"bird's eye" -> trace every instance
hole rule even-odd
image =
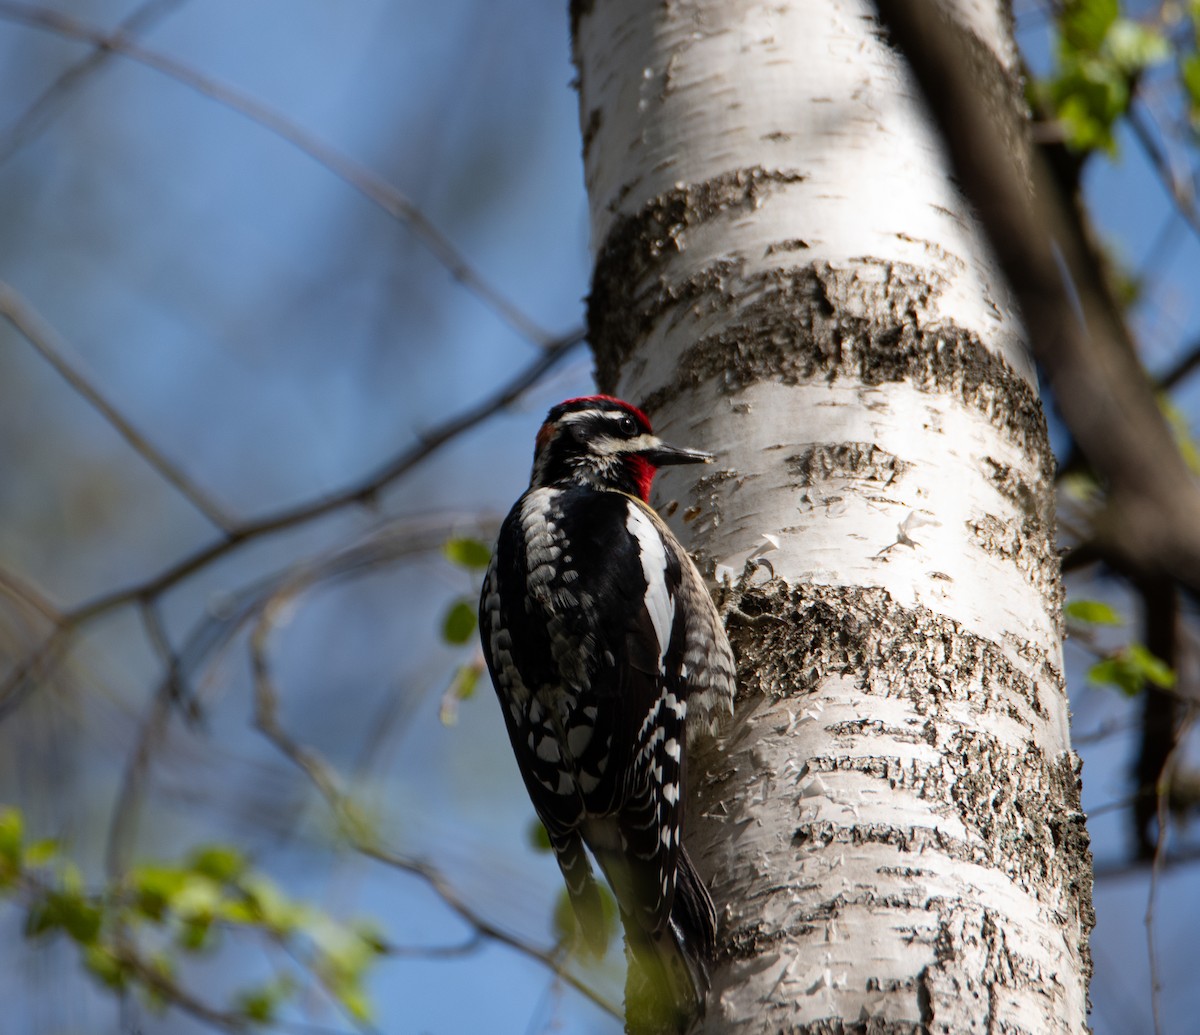
[[[633,418],[629,416],[622,416],[618,422],[618,427],[620,431],[625,437],[630,438],[634,437],[638,431],[637,425]]]

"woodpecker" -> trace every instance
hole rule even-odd
[[[567,400],[551,409],[537,435],[531,482],[503,523],[482,590],[479,621],[483,650],[524,783],[557,858],[581,931],[601,941],[599,894],[585,847],[595,857],[616,898],[632,957],[673,1003],[680,1031],[704,1011],[717,923],[710,895],[681,844],[687,727],[714,723],[720,711],[731,711],[735,681],[733,656],[719,614],[693,561],[649,503],[650,485],[659,466],[711,462],[711,454],[667,445],[656,437],[644,412],[611,396],[592,396]]]

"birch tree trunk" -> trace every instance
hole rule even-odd
[[[672,469],[661,477],[658,504],[710,573],[725,577],[741,683],[735,718],[715,745],[692,752],[687,843],[717,902],[722,943],[705,1032],[1085,1032],[1091,873],[1062,677],[1060,580],[1053,538],[1052,458],[1022,329],[981,234],[949,176],[945,157],[901,58],[886,44],[869,0],[573,0],[572,25],[596,266],[588,316],[600,387],[645,406],[665,438],[718,454],[708,473]],[[981,90],[1012,112],[1021,104],[1008,16],[1002,0],[961,0],[946,5],[970,32]]]

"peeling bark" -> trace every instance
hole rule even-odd
[[[1054,544],[1053,463],[1023,330],[986,244],[955,187],[911,80],[864,0],[666,0],[575,0],[572,21],[596,262],[588,319],[600,386],[646,406],[664,436],[717,454],[707,471],[669,470],[659,480],[661,510],[719,584],[740,666],[736,718],[717,740],[693,749],[688,843],[721,913],[721,951],[704,1032],[931,1032],[1084,1033],[1092,877],[1061,671],[1062,593]],[[1015,56],[1006,6],[999,0],[945,0],[970,37],[988,103],[1020,133]]]

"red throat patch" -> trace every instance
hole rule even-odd
[[[657,468],[642,456],[633,455],[626,458],[625,462],[638,488],[639,494],[643,500],[648,503],[653,479],[656,473]]]

